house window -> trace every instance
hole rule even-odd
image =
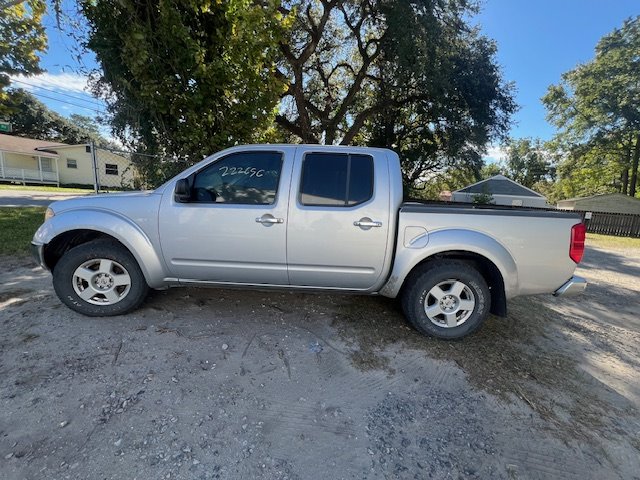
[[[118,175],[118,165],[116,164],[107,164],[109,163],[105,164],[105,174],[110,175]]]
[[[67,159],[67,168],[72,169],[77,169],[77,160],[73,159]]]
[[[40,162],[41,166],[41,170],[44,172],[53,172],[52,159],[50,158],[45,158],[41,157]]]

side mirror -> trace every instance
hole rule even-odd
[[[188,203],[191,199],[191,191],[188,179],[184,178],[185,179],[180,179],[176,182],[174,192],[174,198],[176,202],[181,203]]]

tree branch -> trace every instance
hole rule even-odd
[[[275,121],[279,125],[291,133],[297,136],[307,143],[319,143],[318,139],[309,132],[305,132],[302,126],[298,122],[293,122],[288,119],[283,115],[276,115]]]

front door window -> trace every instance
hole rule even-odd
[[[270,205],[275,202],[282,165],[282,154],[278,152],[239,152],[227,156],[213,163],[196,174],[193,187],[193,201],[203,203],[215,203],[257,205]]]

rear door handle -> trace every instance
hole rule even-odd
[[[276,218],[274,217],[270,214],[266,214],[264,215],[256,218],[255,221],[264,225],[269,226],[275,224],[280,224],[284,223],[284,219],[282,218]]]
[[[361,219],[353,222],[353,225],[359,227],[367,229],[369,228],[378,227],[382,227],[382,222],[378,221],[374,221],[367,217],[365,217]]]

